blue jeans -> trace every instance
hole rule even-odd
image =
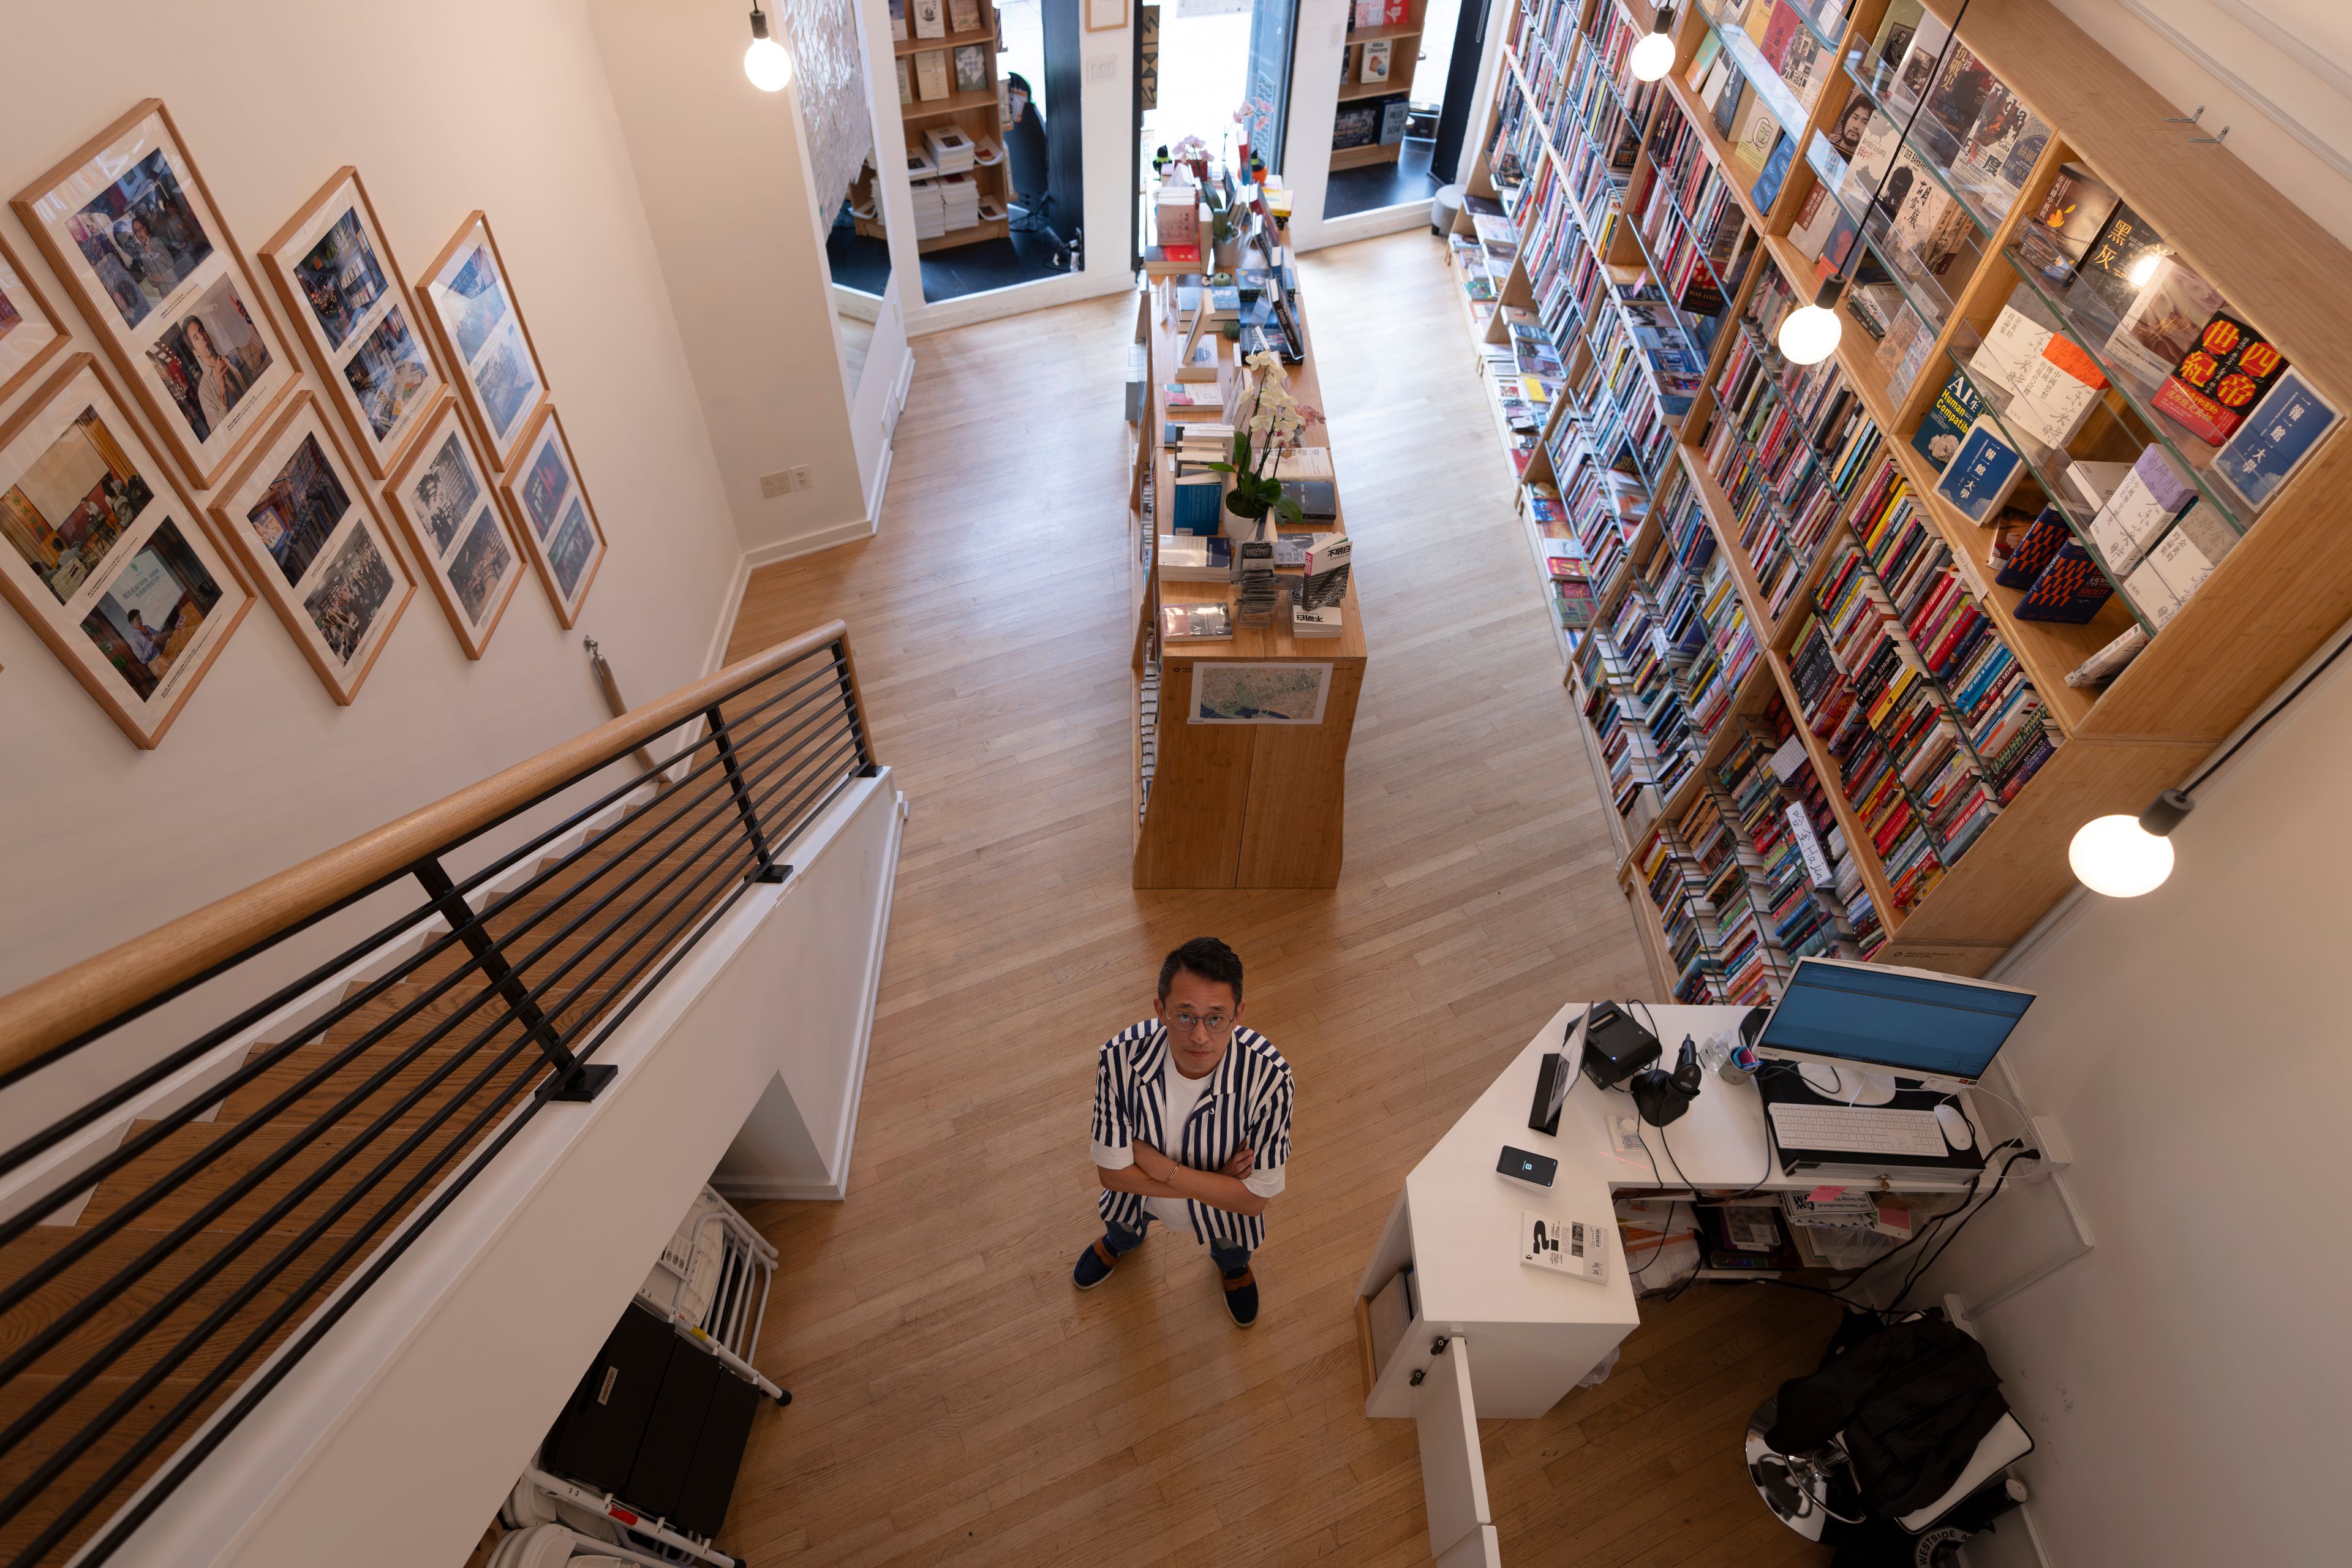
[[[1236,1278],[1248,1268],[1250,1249],[1212,1239],[1209,1244],[1212,1258],[1224,1279]],[[1143,1218],[1143,1229],[1130,1231],[1114,1223],[1107,1223],[1104,1241],[1113,1256],[1123,1256],[1141,1245],[1155,1217],[1147,1211]]]

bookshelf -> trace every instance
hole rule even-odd
[[[933,179],[913,173],[912,159],[929,155],[926,132],[953,127],[970,140],[989,163],[975,162],[968,174],[978,189],[980,216],[976,222],[949,227],[943,233],[917,239],[919,255],[1008,237],[1012,187],[1000,113],[996,12],[990,0],[905,0],[891,6],[894,36],[893,50],[901,81],[900,109],[912,187],[919,195]],[[853,192],[854,225],[861,235],[883,238],[886,231],[876,180],[869,174]],[[976,50],[984,75],[984,87],[958,90],[958,52]],[[920,92],[925,61],[930,60],[947,89],[940,96],[925,99]],[[941,30],[936,37],[913,36],[930,17]],[[973,16],[960,18],[955,13],[967,5]],[[958,18],[973,23],[961,30],[954,26]]]
[[[1355,25],[1370,12],[1371,0],[1351,1],[1334,136],[1328,168],[1346,169],[1396,162],[1401,155],[1403,139],[1380,140],[1379,100],[1394,98],[1400,117],[1409,102],[1424,26],[1427,0],[1383,0],[1379,14],[1386,19],[1373,26]],[[1343,146],[1338,142],[1359,110],[1371,114],[1373,141]],[[1364,76],[1366,58],[1382,53],[1381,49],[1367,50],[1367,44],[1383,45],[1388,62],[1386,78],[1368,81]]]
[[[2352,554],[2330,499],[2352,475],[2352,444],[2335,427],[2259,510],[2214,475],[2214,449],[2168,420],[2077,291],[2038,274],[2021,243],[2045,193],[2069,163],[2106,184],[2343,416],[2352,411],[2352,319],[2332,307],[2352,255],[2220,145],[2193,143],[2168,104],[2044,0],[1974,0],[1958,38],[2028,119],[2006,165],[1967,157],[1927,114],[1898,136],[1912,100],[1876,49],[1888,2],[1705,1],[1676,12],[1677,67],[1657,84],[1634,83],[1622,61],[1654,17],[1644,0],[1526,0],[1507,11],[1497,79],[1451,243],[1467,321],[1488,385],[1586,746],[1616,806],[1622,883],[1664,991],[1684,1000],[1762,1000],[1802,952],[1827,952],[1979,974],[2072,887],[2065,846],[2090,816],[2137,810],[2192,769],[2352,613]],[[1973,393],[2028,470],[2011,503],[2031,516],[2067,493],[2069,469],[2161,447],[2196,488],[2197,543],[2215,563],[2176,605],[2099,545],[2088,506],[2061,519],[2114,594],[2084,625],[2030,619],[1986,558],[1992,536],[1937,491],[1944,465],[1915,445],[1948,381]],[[2077,348],[2107,382],[2077,430],[2045,450],[2018,440],[2010,393],[1978,364],[2007,307]],[[1872,184],[1848,189],[1840,137],[1865,107],[1886,122],[1885,152],[1943,194],[1934,244],[1871,212]],[[1812,299],[1842,210],[1863,258],[1835,353],[1820,367],[1789,366],[1773,346],[1780,316]],[[1755,72],[1755,98],[1792,147],[1779,189],[1759,184],[1745,104],[1726,134],[1701,97],[1703,50]],[[2066,683],[2087,657],[2135,630],[2147,643],[2104,687]],[[1583,569],[1590,623],[1561,608],[1548,552],[1568,550]],[[1932,0],[1926,11],[1948,26],[1958,0]],[[1588,504],[1598,482],[1619,504]]]
[[[1160,265],[1150,270],[1138,304],[1137,341],[1144,346],[1147,391],[1132,462],[1128,524],[1131,621],[1130,695],[1137,721],[1132,734],[1133,886],[1141,889],[1335,887],[1343,862],[1346,761],[1368,653],[1352,570],[1343,604],[1340,637],[1294,638],[1279,615],[1269,628],[1236,626],[1230,640],[1159,645],[1159,614],[1163,604],[1223,602],[1231,609],[1237,594],[1233,584],[1163,581],[1154,557],[1160,526],[1158,499],[1171,494],[1175,464],[1161,437],[1169,423],[1167,389],[1184,345],[1174,297],[1182,285],[1201,279]],[[1187,721],[1194,671],[1211,665],[1263,662],[1332,666],[1321,721],[1312,724],[1197,724]],[[1304,296],[1292,302],[1306,353],[1289,371],[1293,395],[1304,404],[1323,405]],[[1219,382],[1191,384],[1201,391],[1230,392],[1237,369],[1235,342],[1203,332],[1219,348]],[[1328,450],[1327,427],[1307,431],[1305,444]],[[1336,520],[1315,527],[1345,532],[1344,499]],[[1277,227],[1276,237],[1287,256],[1287,227]]]

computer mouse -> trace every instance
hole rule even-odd
[[[1948,1101],[1937,1106],[1935,1113],[1947,1143],[1956,1151],[1969,1149],[1974,1143],[1973,1131],[1966,1114],[1955,1104]]]

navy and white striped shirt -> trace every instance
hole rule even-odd
[[[1294,1089],[1291,1068],[1270,1043],[1254,1030],[1239,1026],[1184,1127],[1171,1137],[1164,1127],[1168,1053],[1165,1028],[1155,1019],[1146,1019],[1116,1035],[1100,1047],[1092,1121],[1093,1155],[1097,1165],[1112,1170],[1133,1164],[1132,1143],[1139,1138],[1182,1165],[1215,1173],[1244,1144],[1255,1152],[1250,1184],[1265,1196],[1279,1189],[1289,1152]],[[1255,1250],[1265,1241],[1264,1216],[1240,1214],[1185,1199],[1196,1239]],[[1098,1205],[1105,1222],[1140,1231],[1147,1215],[1143,1195],[1103,1189]]]

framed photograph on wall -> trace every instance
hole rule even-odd
[[[387,477],[436,403],[445,382],[425,342],[425,328],[387,246],[357,170],[345,165],[258,253],[299,336],[307,342],[328,395],[349,430],[371,477]]]
[[[240,250],[226,227],[161,99],[142,103],[13,199],[12,205],[68,288],[153,426],[195,488],[210,489],[294,384],[299,375]]]
[[[252,596],[93,355],[76,353],[0,432],[0,592],[135,744],[148,750],[157,745],[252,605]]]
[[[302,389],[214,498],[211,510],[222,538],[244,559],[249,578],[268,599],[337,703],[351,704],[415,591],[413,580],[359,474],[315,394]]]
[[[451,242],[425,271],[422,291],[425,310],[479,437],[483,456],[495,470],[509,469],[535,412],[547,395],[547,383],[485,215],[478,209],[468,216]]]
[[[32,379],[48,360],[66,346],[68,336],[47,300],[26,273],[4,236],[0,237],[0,400],[6,400]]]
[[[1126,29],[1129,25],[1128,0],[1085,0],[1085,31],[1091,32]]]
[[[520,447],[520,460],[509,471],[503,482],[519,531],[565,629],[571,628],[604,555],[605,541],[583,483],[555,407],[551,403],[541,412]]]
[[[445,395],[428,414],[419,437],[387,485],[387,499],[468,658],[480,659],[522,576],[521,563],[509,535],[493,479],[478,456],[454,395]]]

